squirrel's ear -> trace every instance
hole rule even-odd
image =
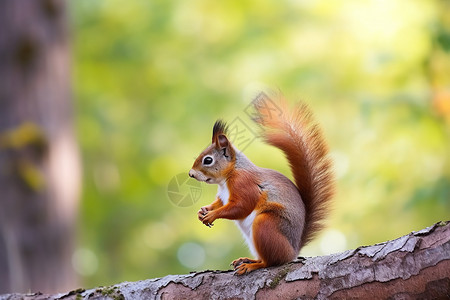
[[[213,130],[212,142],[215,146],[217,150],[218,150],[229,160],[230,160],[235,157],[233,156],[235,155],[234,150],[226,135],[227,128],[226,123],[221,120],[217,120],[214,125]]]
[[[231,144],[228,139],[224,134],[221,134],[217,136],[216,144],[216,148],[221,151],[222,155],[226,157],[229,161],[230,160],[234,158],[234,150]]]
[[[217,147],[221,149],[226,148],[228,147],[230,143],[229,142],[227,138],[224,134],[220,134],[219,136],[218,134],[217,141]]]

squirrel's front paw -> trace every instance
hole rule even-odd
[[[208,212],[204,215],[203,215],[201,219],[202,223],[209,227],[212,227],[213,225],[214,220],[216,219],[213,212],[209,211],[211,212]]]
[[[203,209],[205,208],[203,207],[197,212],[198,218],[201,222],[202,220],[207,213],[207,211]]]
[[[211,205],[207,205],[209,206],[205,206],[201,207],[197,213],[199,220],[202,221],[202,220],[207,213],[212,210],[212,209]]]

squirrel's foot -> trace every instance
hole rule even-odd
[[[244,263],[250,264],[254,263],[258,263],[262,261],[260,260],[254,260],[249,258],[243,257],[242,257],[233,261],[230,265],[232,265],[236,271],[236,268],[240,265]]]
[[[242,263],[235,268],[235,274],[237,275],[241,275],[252,272],[253,271],[262,268],[263,268],[267,265],[264,262],[260,261],[256,262],[250,263]]]

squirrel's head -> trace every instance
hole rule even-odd
[[[210,146],[208,147],[198,156],[189,172],[189,176],[197,180],[212,184],[213,183],[220,183],[227,179],[232,171],[233,171],[236,157],[235,151],[231,143],[226,136],[226,125],[223,121],[219,120],[215,122],[213,129],[212,142]]]

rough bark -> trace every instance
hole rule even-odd
[[[76,283],[71,261],[80,174],[77,149],[72,128],[72,115],[70,83],[70,59],[65,1],[55,0],[0,0],[0,211],[0,292],[25,292],[31,290],[54,292],[73,288]]]
[[[14,294],[0,296],[0,300],[35,299],[239,299],[450,299],[450,222],[441,222],[418,232],[414,232],[394,240],[376,245],[359,248],[327,256],[304,258],[300,258],[293,262],[282,266],[258,270],[243,276],[235,276],[232,271],[207,271],[182,275],[169,275],[165,277],[130,283],[126,282],[108,287],[103,287],[87,290],[81,289],[57,295],[30,294],[26,295]]]

